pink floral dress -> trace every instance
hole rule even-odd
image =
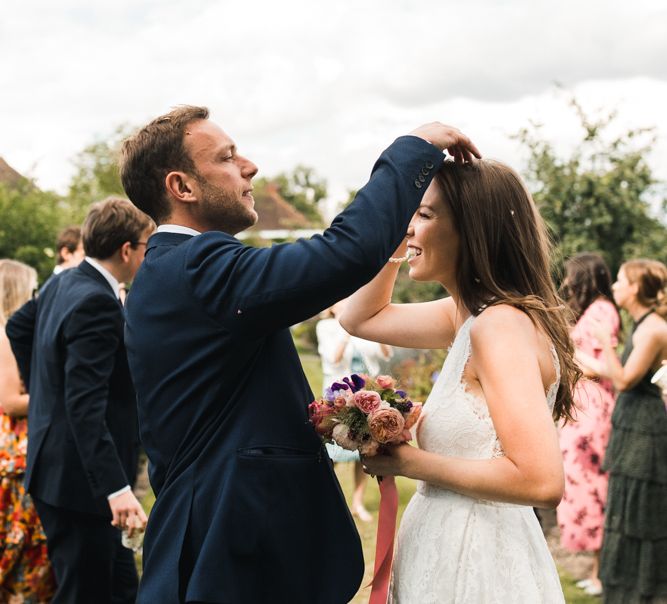
[[[574,422],[570,422],[560,429],[560,440],[565,472],[565,493],[557,511],[562,546],[571,551],[596,551],[601,549],[608,478],[601,468],[611,429],[611,416],[614,404],[613,390],[610,381],[582,378],[575,389],[574,397],[577,408]],[[615,345],[620,325],[619,317],[613,303],[599,298],[589,306],[580,318],[571,334],[576,348],[589,355],[599,359],[603,350],[592,334],[592,324],[596,320],[610,327],[613,345]]]

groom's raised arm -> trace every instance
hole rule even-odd
[[[207,233],[197,238],[186,261],[186,267],[195,296],[202,301],[207,312],[234,331],[241,330],[256,336],[303,321],[358,289],[379,271],[405,235],[410,220],[443,159],[442,148],[449,146],[455,157],[469,159],[468,153],[472,146],[449,145],[436,138],[441,131],[434,127],[433,135],[437,144],[431,144],[419,136],[401,136],[382,154],[375,165],[369,182],[360,190],[352,204],[336,218],[324,234],[305,240],[259,249],[245,246],[233,237],[219,233]]]

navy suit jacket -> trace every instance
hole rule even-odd
[[[141,438],[150,461],[150,477],[157,499],[150,516],[144,546],[144,570],[138,601],[143,604],[175,604],[183,602],[238,603],[342,604],[353,598],[365,571],[360,540],[329,459],[307,417],[307,404],[313,400],[288,328],[312,316],[359,288],[379,271],[404,236],[410,219],[443,158],[441,151],[421,139],[409,136],[400,138],[381,155],[365,188],[322,236],[262,249],[251,248],[223,232],[208,232],[194,237],[164,232],[153,235],[127,301],[126,341],[131,372],[137,389]]]
[[[51,277],[42,289],[38,298],[27,303],[9,319],[6,331],[30,396],[28,419],[29,434],[25,483],[30,494],[53,506],[111,517],[107,496],[133,482],[136,476],[138,445],[136,397],[130,376],[124,344],[124,322],[123,309],[108,281],[85,260],[77,267]]]

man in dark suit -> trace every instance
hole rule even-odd
[[[71,604],[134,603],[138,582],[132,551],[122,547],[119,528],[142,529],[147,518],[130,488],[136,476],[138,447],[136,398],[130,377],[124,345],[124,315],[118,296],[119,281],[131,280],[142,262],[147,241],[154,228],[153,221],[126,200],[110,199],[93,205],[84,223],[82,238],[87,257],[79,266],[51,277],[36,299],[27,304],[14,314],[5,328],[30,395],[28,451],[25,484],[33,498],[45,531],[49,554],[56,575],[57,589],[53,602]]]
[[[256,222],[251,182],[257,166],[239,154],[233,141],[209,119],[206,108],[181,107],[145,126],[122,146],[121,178],[129,198],[159,224],[128,298],[126,336],[130,367],[137,390],[142,441],[150,461],[150,480],[157,497],[144,541],[144,570],[138,600],[141,604],[222,603],[341,604],[350,600],[361,582],[364,568],[360,540],[325,451],[307,418],[307,405],[313,398],[287,328],[314,315],[374,277],[404,236],[410,219],[448,148],[462,161],[477,151],[460,131],[434,123],[398,140],[382,154],[366,187],[323,235],[263,250],[245,246],[233,236]]]

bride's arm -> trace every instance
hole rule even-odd
[[[349,298],[344,311],[339,319],[341,324],[350,334],[367,340],[401,347],[426,349],[431,348],[444,348],[450,344],[455,332],[455,319],[456,307],[451,297],[424,303],[402,304],[391,304],[391,298],[399,268],[398,264],[388,263],[376,277]],[[396,252],[394,256],[405,256],[406,250],[405,241]]]
[[[447,457],[406,445],[391,447],[387,455],[363,458],[368,471],[378,475],[403,475],[461,493],[470,497],[542,507],[555,507],[561,499],[564,486],[563,466],[556,430],[547,405],[539,363],[540,345],[536,330],[528,317],[517,310],[505,307],[491,307],[480,315],[471,329],[472,361],[486,399],[496,431],[506,456],[490,459],[466,459]]]

